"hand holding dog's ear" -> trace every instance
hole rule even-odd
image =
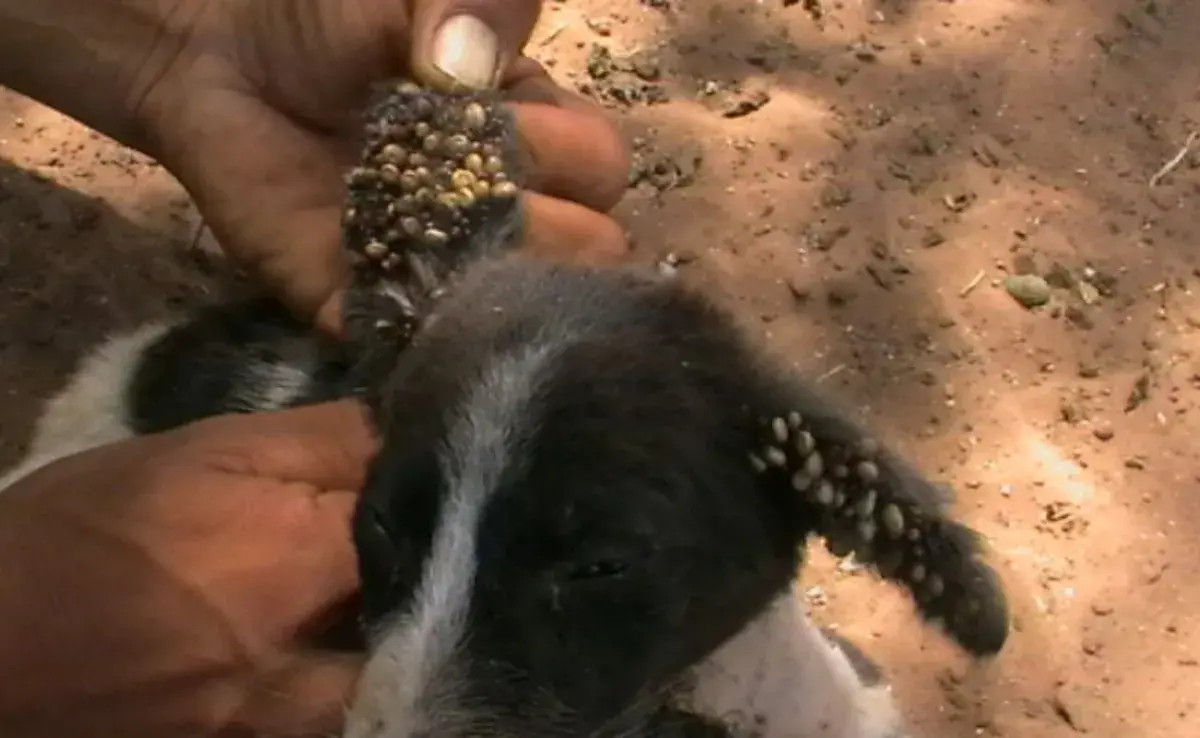
[[[336,735],[362,665],[360,655],[321,651],[312,641],[343,613],[358,584],[349,520],[375,443],[358,404],[342,402],[279,413],[219,417],[164,434],[137,438],[70,457],[46,467],[0,493],[0,663],[13,678],[0,680],[0,724],[5,735],[136,736],[232,735]]]
[[[626,246],[622,230],[605,214],[624,192],[629,160],[613,123],[596,107],[556,86],[539,65],[520,55],[540,12],[541,0],[242,0],[209,4],[218,10],[206,14],[140,106],[155,154],[187,186],[217,238],[231,256],[261,276],[301,314],[316,315],[327,328],[338,322],[333,297],[348,277],[339,244],[344,172],[356,155],[356,133],[371,84],[405,75],[439,88],[501,86],[512,104],[533,168],[529,182],[527,245],[538,253],[577,260],[602,261],[623,257]]]

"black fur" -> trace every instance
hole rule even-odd
[[[350,394],[353,388],[349,371],[353,363],[339,344],[318,335],[272,298],[256,298],[206,307],[173,326],[147,347],[126,391],[130,425],[137,434],[157,433],[217,414],[253,412],[312,404]],[[302,379],[289,391],[280,387],[283,379]]]

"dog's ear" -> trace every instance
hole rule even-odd
[[[346,353],[351,357],[348,383],[350,392],[364,401],[372,415],[377,418],[382,398],[380,394],[404,350],[410,345],[418,324],[415,314],[406,311],[402,305],[373,289],[353,283],[345,291],[342,298],[343,342]]]
[[[830,551],[837,557],[855,556],[856,560],[873,568],[882,577],[909,590],[923,618],[941,626],[961,647],[978,658],[998,654],[1007,639],[1010,618],[1006,594],[998,574],[985,562],[982,536],[953,516],[950,491],[933,483],[808,387],[790,381],[774,401],[774,412],[765,412],[758,419],[746,461],[758,472],[760,483],[769,494],[787,497],[786,509],[795,516],[802,539],[813,533],[824,538]]]
[[[514,119],[496,92],[443,93],[424,90],[409,82],[383,88],[365,115],[359,163],[346,176],[348,195],[343,217],[343,243],[353,266],[352,281],[343,300],[344,332],[351,354],[361,359],[355,380],[373,406],[370,388],[380,388],[403,349],[412,341],[439,298],[448,292],[464,265],[518,246],[524,223],[521,190],[525,171]]]

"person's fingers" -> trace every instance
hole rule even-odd
[[[186,561],[191,571],[226,572],[231,562],[255,566],[245,576],[217,577],[208,590],[216,602],[231,603],[230,626],[287,639],[310,639],[344,613],[359,591],[358,564],[353,539],[353,514],[359,498],[357,490],[316,490],[307,483],[285,483],[216,474],[208,477],[209,494],[217,496],[210,505],[216,511],[198,509],[204,499],[174,499],[178,507],[193,506],[193,516],[201,516],[213,526],[208,535],[228,536],[219,544],[194,536],[192,546],[200,553]],[[269,571],[270,584],[264,588],[262,576]]]
[[[514,109],[522,139],[523,148],[531,166],[529,187],[545,194],[569,199],[605,213],[619,201],[627,187],[630,157],[615,122],[599,105],[558,85],[540,63],[523,55],[512,65],[502,82],[505,98]]]
[[[189,191],[217,241],[233,261],[252,272],[296,313],[310,319],[333,291],[348,281],[348,265],[340,248],[340,209],[342,166],[327,150],[328,142],[296,126],[294,122],[252,94],[229,90],[194,96],[190,115],[175,121],[174,135],[164,143],[160,158]]]
[[[342,303],[345,291],[339,288],[329,296],[316,312],[315,323],[316,329],[329,336],[339,340],[343,338],[343,322]]]
[[[556,83],[542,63],[523,55],[511,65],[501,83],[505,98],[513,102],[540,103],[599,117],[609,117],[604,108],[595,102]]]
[[[567,199],[597,211],[606,212],[616,205],[628,186],[629,158],[618,131],[612,123],[604,117],[538,103],[512,103],[527,169],[526,188],[551,196]]]
[[[525,222],[522,245],[522,250],[530,255],[554,261],[595,265],[610,265],[618,263],[629,254],[629,244],[622,229],[612,218],[572,202],[532,192],[523,194]]]
[[[409,4],[400,0],[384,2],[377,0],[281,0],[277,1],[232,3],[229,11],[231,18],[229,37],[209,40],[234,60],[238,74],[273,106],[317,131],[330,134],[357,123],[356,110],[367,97],[371,85],[406,72],[411,49]]]
[[[322,319],[329,320],[319,312],[335,292],[345,287],[351,279],[349,263],[342,250],[340,209],[333,206],[316,206],[308,211],[292,211],[287,218],[281,218],[270,225],[277,226],[277,241],[256,241],[251,246],[239,248],[231,244],[228,249],[236,260],[255,274],[269,291],[276,296],[300,319],[313,321],[323,329]],[[250,235],[243,229],[233,236],[245,238]],[[259,249],[252,247],[259,244],[272,244]],[[252,223],[243,221],[247,230]],[[288,212],[284,207],[279,212]]]
[[[327,491],[312,498],[315,507],[308,511],[313,531],[304,556],[295,556],[293,570],[296,576],[288,580],[304,589],[295,593],[290,605],[277,610],[281,615],[288,614],[298,618],[282,624],[283,628],[299,637],[311,637],[346,615],[347,609],[360,588],[357,554],[353,544],[352,519],[359,497],[356,489],[352,491]]]
[[[203,439],[206,464],[215,470],[242,476],[256,476],[284,482],[302,483],[324,490],[359,490],[365,482],[366,469],[379,446],[365,408],[356,400],[343,400],[295,409],[262,413],[227,415],[196,422],[181,431]]]
[[[509,65],[518,58],[536,23],[541,9],[541,0],[412,0],[412,35],[411,68],[417,81],[437,89],[486,89],[496,85]]]
[[[316,652],[297,654],[264,675],[245,697],[245,701],[228,722],[228,729],[245,729],[248,734],[300,738],[314,738],[341,734],[348,707],[353,701],[356,686],[366,658],[356,654]]]

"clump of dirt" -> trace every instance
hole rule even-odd
[[[631,106],[637,104],[656,104],[666,102],[669,98],[666,89],[660,82],[660,68],[656,55],[650,52],[642,52],[626,56],[615,56],[609,47],[599,42],[591,46],[586,63],[588,80],[578,85],[579,91],[609,106]]]

